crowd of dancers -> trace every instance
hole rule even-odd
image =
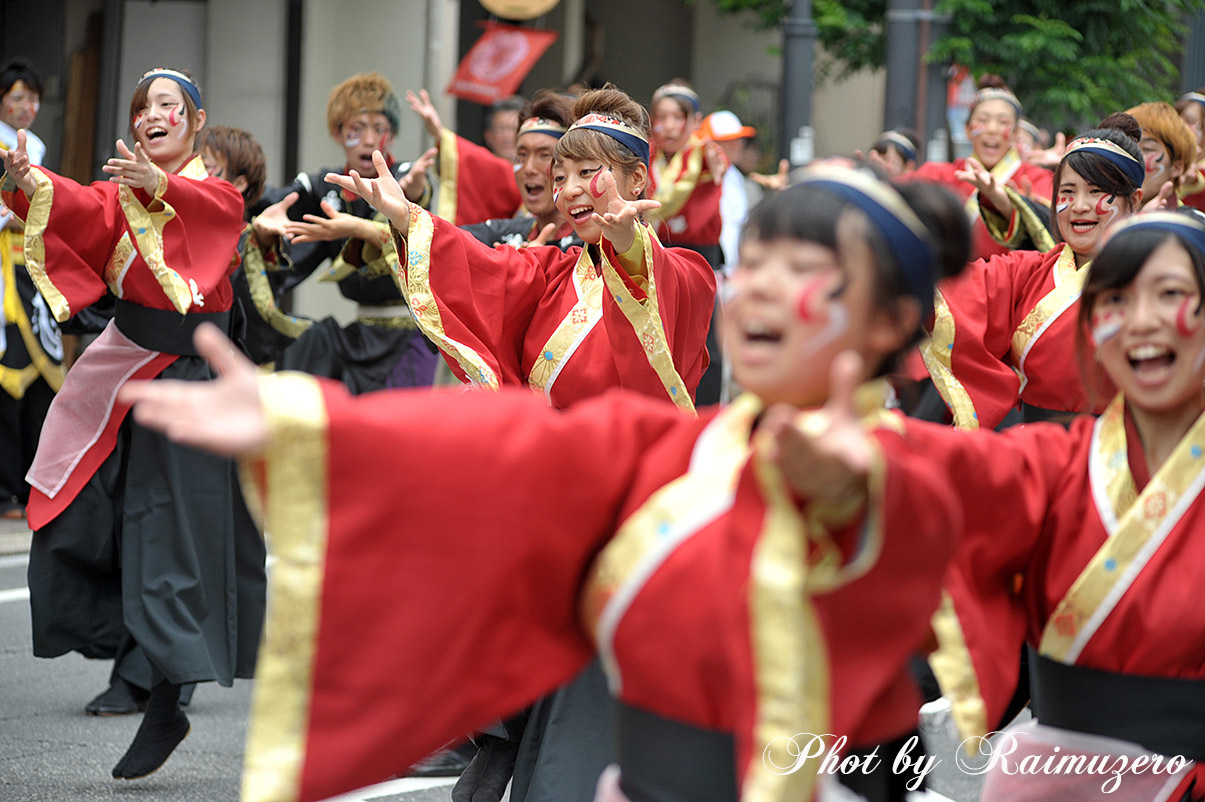
[[[190,731],[185,708],[196,683],[256,677],[242,788],[246,800],[316,800],[396,775],[450,744],[471,739],[476,753],[451,794],[458,800],[629,800],[904,800],[925,778],[886,758],[915,740],[921,703],[943,696],[968,744],[1009,741],[1011,762],[988,773],[984,800],[1096,799],[1109,775],[1074,768],[1108,764],[1128,800],[1205,799],[1205,615],[1192,594],[1205,566],[1197,520],[1205,510],[1205,234],[1204,93],[1108,114],[1089,131],[1047,142],[1000,79],[984,78],[965,123],[973,155],[952,163],[922,162],[910,131],[884,131],[864,159],[834,158],[770,175],[754,173],[755,131],[727,110],[708,115],[687,81],[669,81],[644,105],[615,87],[549,90],[490,109],[485,147],[448,129],[425,90],[404,99],[436,145],[408,162],[390,153],[405,112],[387,79],[374,73],[353,76],[332,89],[325,121],[346,162],[267,188],[264,152],[246,130],[208,123],[199,85],[184,69],[150,69],[131,96],[129,132],[90,186],[54,173],[32,132],[42,83],[20,59],[0,68],[5,349],[0,377],[7,514],[26,516],[33,533],[29,570],[34,653],[114,660],[110,686],[85,706],[94,715],[146,712],[113,777],[132,781],[159,769]],[[357,304],[352,323],[290,315],[286,294],[312,276]],[[828,750],[866,760],[867,772],[820,770]]]

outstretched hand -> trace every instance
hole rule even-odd
[[[127,382],[119,391],[118,400],[133,406],[134,419],[143,426],[165,433],[172,441],[231,457],[254,453],[267,445],[268,426],[261,404],[255,367],[216,326],[206,323],[199,326],[193,338],[199,354],[204,357],[218,374],[218,378],[208,382],[165,380]]]
[[[406,99],[412,110],[416,112],[423,120],[428,131],[437,142],[440,140],[443,128],[441,118],[430,98],[429,94],[426,89],[421,89],[417,96],[413,91],[407,90]]]
[[[1026,163],[1052,169],[1058,166],[1064,154],[1066,147],[1066,136],[1061,132],[1056,132],[1054,139],[1054,145],[1048,149],[1033,149],[1025,157]]]
[[[426,172],[434,163],[439,151],[437,147],[432,147],[412,163],[408,171],[399,182],[404,194],[413,202],[419,203],[425,193],[428,184]]]
[[[27,150],[27,137],[24,128],[17,131],[17,146],[11,150],[0,149],[0,157],[3,161],[4,170],[22,192],[31,199],[38,185],[31,174],[31,164]]]
[[[354,169],[346,176],[331,173],[326,176],[327,182],[354,193],[367,201],[390,220],[396,230],[404,233],[408,231],[410,222],[409,201],[399,183],[389,170],[386,162],[380,151],[373,151],[373,160],[377,173],[375,178],[364,178]]]
[[[788,188],[789,180],[790,162],[785,159],[779,161],[777,174],[769,175],[753,172],[748,175],[755,183],[768,190],[777,191]]]
[[[957,178],[974,186],[978,191],[981,198],[986,199],[991,206],[1005,218],[1011,217],[1014,210],[1013,205],[1005,190],[1005,185],[979,161],[972,157],[968,157],[965,163],[965,169],[954,172]]]
[[[1166,181],[1160,187],[1159,191],[1154,197],[1147,201],[1143,202],[1141,209],[1143,213],[1155,211],[1175,211],[1178,207],[1178,198],[1172,181]]]
[[[123,140],[119,139],[115,143],[119,157],[110,158],[102,168],[103,172],[108,173],[110,182],[121,184],[134,188],[140,188],[149,194],[153,194],[159,182],[159,170],[144,151],[140,143],[136,142],[134,150],[130,150]]]
[[[299,243],[342,240],[350,238],[373,239],[376,229],[370,221],[337,210],[327,201],[323,200],[319,206],[326,217],[310,214],[303,215],[302,221],[289,221],[285,228],[286,235],[292,242]]]
[[[287,214],[290,207],[296,203],[299,197],[298,192],[291,192],[279,201],[266,208],[262,213],[253,219],[252,224],[258,243],[263,250],[270,249],[280,239],[288,236],[288,227],[292,222]]]
[[[604,238],[611,242],[618,253],[623,253],[632,247],[636,234],[636,222],[644,212],[655,210],[661,206],[660,202],[646,199],[626,200],[620,195],[612,172],[606,169],[600,169],[593,178],[589,190],[593,196],[607,199],[607,211],[602,214],[594,213],[591,218],[594,223],[600,226]]]
[[[515,246],[520,249],[543,246],[547,244],[553,237],[558,229],[557,224],[553,223],[549,223],[543,227],[535,238]]]
[[[794,407],[782,403],[770,408],[763,419],[762,428],[771,435],[771,446],[766,456],[779,466],[788,485],[798,497],[819,502],[838,503],[846,501],[865,490],[873,453],[872,439],[862,425],[854,403],[855,392],[863,377],[863,359],[857,352],[847,351],[837,355],[830,368],[829,401],[818,411],[801,413]]]

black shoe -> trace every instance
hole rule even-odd
[[[412,777],[455,777],[460,775],[468,766],[470,760],[453,750],[448,749],[438,751],[410,767],[405,776]]]
[[[118,677],[108,689],[90,701],[85,707],[85,714],[92,716],[112,716],[129,715],[146,710],[149,697],[149,691],[144,690]]]
[[[165,682],[156,686],[151,695],[150,703],[133,741],[125,754],[111,772],[115,779],[131,780],[147,776],[158,770],[190,731],[189,720],[177,704],[180,687]]]

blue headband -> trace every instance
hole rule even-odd
[[[572,125],[568,130],[583,129],[595,131],[610,137],[624,145],[648,167],[650,163],[650,150],[648,141],[634,128],[618,119],[595,113],[591,113],[583,117]]]
[[[1113,141],[1091,137],[1082,137],[1071,142],[1067,147],[1063,157],[1063,161],[1074,152],[1087,151],[1103,157],[1119,168],[1131,181],[1135,189],[1139,188],[1143,185],[1145,178],[1145,166]]]
[[[895,131],[887,131],[882,134],[879,139],[880,144],[884,143],[893,145],[899,150],[906,160],[916,161],[917,155],[916,151],[907,138]]]
[[[203,108],[199,89],[188,77],[179,71],[161,68],[155,68],[145,73],[138,83],[138,87],[157,78],[167,78],[177,83],[192,100],[197,110],[201,110]]]
[[[1133,216],[1114,227],[1109,243],[1123,234],[1135,231],[1154,230],[1163,231],[1177,235],[1185,240],[1203,256],[1205,256],[1205,227],[1183,214],[1175,212],[1156,212]]]
[[[697,114],[701,110],[700,101],[698,95],[688,87],[677,84],[668,84],[661,87],[654,93],[653,106],[661,99],[665,97],[676,97],[686,100]]]
[[[1205,106],[1205,96],[1197,92],[1187,92],[1178,99],[1182,101],[1186,100],[1192,101]]]
[[[898,265],[907,292],[921,303],[923,317],[927,317],[933,308],[935,280],[934,265],[935,253],[926,229],[897,192],[889,185],[857,169],[822,163],[809,169],[800,183],[826,190],[857,207],[867,215],[873,225],[883,236]]]

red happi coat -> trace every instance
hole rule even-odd
[[[938,465],[961,500],[965,526],[947,586],[948,594],[934,624],[941,648],[931,661],[964,737],[996,729],[1016,687],[1020,646],[1027,641],[1045,656],[1059,662],[1118,673],[1205,681],[1205,607],[1199,603],[1199,578],[1205,575],[1205,499],[1200,494],[1205,482],[1205,416],[1198,420],[1160,470],[1150,477],[1136,431],[1119,395],[1098,418],[1079,417],[1068,430],[1053,424],[1034,424],[997,433],[964,433],[917,422],[908,424],[907,437]],[[1191,779],[1192,771],[1177,792],[1161,798],[1179,800]],[[1205,772],[1196,771],[1199,795]]]
[[[460,226],[483,222],[490,219],[512,217],[521,205],[521,198],[515,182],[513,166],[510,162],[495,155],[488,149],[466,140],[445,127],[441,133],[439,162],[440,184],[437,211],[439,216]]]
[[[1084,389],[1076,357],[1076,328],[1080,294],[1088,266],[1076,268],[1071,248],[1061,244],[1049,252],[1015,251],[973,263],[960,276],[940,283],[935,304],[935,320],[932,336],[921,351],[935,385],[952,411],[955,424],[961,428],[995,428],[1020,400],[1043,409],[1073,412],[1091,411],[1091,404]]]
[[[910,173],[898,179],[902,181],[925,180],[941,184],[957,194],[965,203],[967,212],[972,222],[973,257],[979,259],[1009,252],[1009,248],[993,238],[980,214],[978,192],[974,186],[957,178],[956,173],[965,170],[966,159],[960,159],[953,162],[926,162]],[[1045,168],[1022,163],[1015,149],[1009,151],[991,171],[1009,187],[1043,204],[1048,204],[1052,195],[1053,173]]]
[[[574,246],[564,251],[554,246],[517,249],[507,246],[487,247],[471,235],[413,205],[406,243],[386,243],[386,257],[394,267],[400,286],[423,333],[442,350],[449,365],[462,380],[492,388],[526,385],[542,393],[552,406],[562,407],[617,386],[671,401],[690,410],[696,386],[709,361],[705,345],[715,291],[714,274],[701,257],[687,250],[662,248],[646,227],[637,227],[643,246],[644,275],[634,280],[620,264],[611,244],[603,239],[601,265],[595,265],[588,250]]]
[[[162,173],[153,195],[105,181],[84,186],[37,166],[31,171],[39,186],[30,200],[20,191],[3,193],[3,202],[25,221],[25,264],[56,319],[62,322],[99,299],[105,293],[145,307],[181,313],[228,311],[233,300],[229,275],[238,265],[236,245],[244,226],[242,196],[229,182],[209,177],[199,156],[193,158],[172,175]],[[117,386],[83,389],[77,385],[106,351],[89,348],[66,378],[60,398],[103,393],[111,398],[99,437],[80,455],[66,482],[51,498],[34,486],[27,511],[31,527],[37,529],[61,512],[114,448],[118,429],[129,407],[115,401]],[[179,357],[155,352],[124,379],[151,379]]]
[[[651,172],[653,184],[651,197],[663,204],[660,208],[649,213],[647,217],[656,228],[658,236],[666,244],[675,245],[705,246],[718,244],[722,227],[720,204],[722,186],[717,177],[710,172],[705,154],[705,141],[695,132],[688,141],[685,147],[667,160],[663,154],[654,153]]]
[[[751,432],[762,406],[750,396],[693,420],[660,401],[615,391],[558,413],[522,392],[493,396],[386,392],[351,399],[342,388],[295,373],[264,378],[261,392],[274,436],[261,461],[251,465],[277,562],[269,608],[290,611],[270,618],[261,653],[245,763],[244,799],[254,802],[320,799],[379,779],[492,718],[511,713],[575,675],[597,644],[620,700],[663,716],[735,735],[736,772],[746,795],[782,801],[811,798],[809,772],[773,774],[761,760],[765,745],[806,732],[847,734],[852,743],[873,743],[914,729],[918,700],[903,667],[927,636],[956,525],[950,492],[891,422],[882,424],[865,509],[797,505]]]

